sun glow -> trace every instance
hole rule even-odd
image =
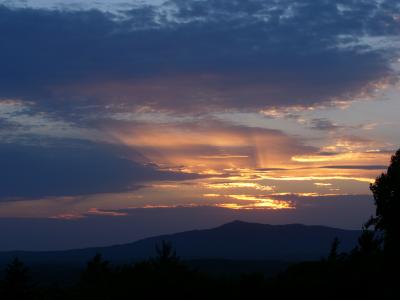
[[[246,209],[244,210],[253,209],[269,209],[274,210],[289,209],[293,209],[295,208],[294,204],[290,201],[286,201],[273,199],[266,196],[243,195],[235,194],[224,195],[218,194],[205,194],[204,197],[217,198],[224,198],[228,200],[231,199],[238,201],[233,203],[231,202],[227,203],[223,202],[223,203],[216,204],[216,206],[225,208],[236,209]]]
[[[330,183],[325,183],[317,182],[313,184],[316,186],[322,186],[323,187],[328,186],[332,186],[332,184]]]

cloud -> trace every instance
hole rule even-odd
[[[241,1],[173,0],[161,6],[141,6],[121,12],[123,17],[95,10],[58,10],[0,7],[0,33],[4,42],[0,52],[0,98],[19,98],[37,102],[37,110],[47,110],[82,121],[88,111],[126,111],[146,108],[177,113],[195,113],[222,110],[259,110],[267,107],[286,106],[310,106],[336,100],[344,101],[373,92],[378,82],[386,82],[394,77],[390,64],[393,53],[383,49],[375,49],[359,42],[361,37],[387,37],[399,35],[399,22],[395,17],[400,9],[393,1],[330,1],[320,2],[308,0],[267,1],[255,0]]]
[[[4,132],[11,131],[9,130],[14,130],[19,127],[8,120],[0,118],[0,135]]]
[[[323,166],[319,168],[326,169],[339,169],[358,170],[383,170],[387,168],[387,166],[383,165],[335,165],[331,166]]]
[[[188,170],[203,171],[219,171],[230,168],[260,168],[287,165],[293,155],[313,153],[317,151],[317,148],[305,145],[298,137],[290,136],[279,130],[256,127],[249,127],[223,122],[208,118],[200,118],[196,122],[192,121],[169,123],[158,123],[127,121],[100,121],[102,132],[116,142],[133,148],[158,164],[172,166],[182,166]]]
[[[379,124],[377,123],[363,123],[355,125],[350,125],[338,124],[326,118],[313,118],[308,122],[311,129],[323,131],[328,131],[330,132],[341,131],[343,136],[343,132],[349,132],[347,131],[351,130],[356,130],[360,129],[366,131],[375,129]],[[305,119],[303,123],[306,123]],[[289,116],[284,116],[287,117]]]
[[[163,180],[181,180],[197,178],[195,174],[184,174],[160,170],[156,165],[147,163],[145,159],[131,149],[127,152],[124,148],[109,145],[67,140],[50,144],[48,140],[44,140],[45,144],[33,144],[29,145],[15,144],[0,144],[0,200],[9,200],[23,198],[37,198],[51,196],[67,196],[103,193],[121,192],[138,189],[148,181]],[[136,157],[136,161],[131,158]]]
[[[326,131],[333,131],[342,128],[342,127],[332,122],[328,119],[324,118],[315,118],[311,120],[311,129]]]

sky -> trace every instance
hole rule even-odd
[[[274,224],[301,223],[358,229],[375,211],[368,185],[387,168],[391,156],[400,146],[399,116],[400,106],[400,3],[393,0],[176,0],[165,1],[69,0],[0,0],[0,224],[2,228],[0,250],[22,249],[27,250],[62,249],[121,243],[157,234],[216,226],[235,219]]]

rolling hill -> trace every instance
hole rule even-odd
[[[246,260],[285,261],[290,262],[319,259],[327,255],[334,237],[340,238],[340,251],[348,251],[356,245],[360,231],[346,230],[320,226],[310,226],[297,224],[285,225],[272,225],[235,221],[212,229],[191,231],[148,238],[131,243],[106,247],[80,249],[76,250],[40,252],[14,251],[10,252],[0,252],[0,265],[9,262],[13,257],[18,257],[28,263],[52,264],[79,263],[85,262],[91,258],[97,253],[101,253],[106,259],[116,263],[129,262],[148,258],[155,255],[155,246],[164,240],[172,243],[180,257],[186,260],[218,259],[227,260]]]

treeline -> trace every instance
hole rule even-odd
[[[382,245],[382,239],[375,236],[374,232],[365,230],[359,240],[358,246],[349,253],[340,253],[339,248],[339,241],[335,240],[329,253],[326,258],[315,262],[306,262],[294,265],[280,275],[268,278],[259,273],[243,274],[237,277],[219,277],[201,272],[190,267],[178,257],[169,243],[164,241],[157,249],[157,254],[154,258],[128,265],[113,266],[98,254],[88,262],[76,284],[66,286],[62,283],[49,285],[35,283],[28,268],[17,258],[8,265],[1,285],[0,299],[142,299],[155,299],[159,297],[179,299],[285,299],[303,297],[310,299],[341,299],[349,297],[356,299],[394,299],[398,296],[396,282],[385,262],[385,255]]]

